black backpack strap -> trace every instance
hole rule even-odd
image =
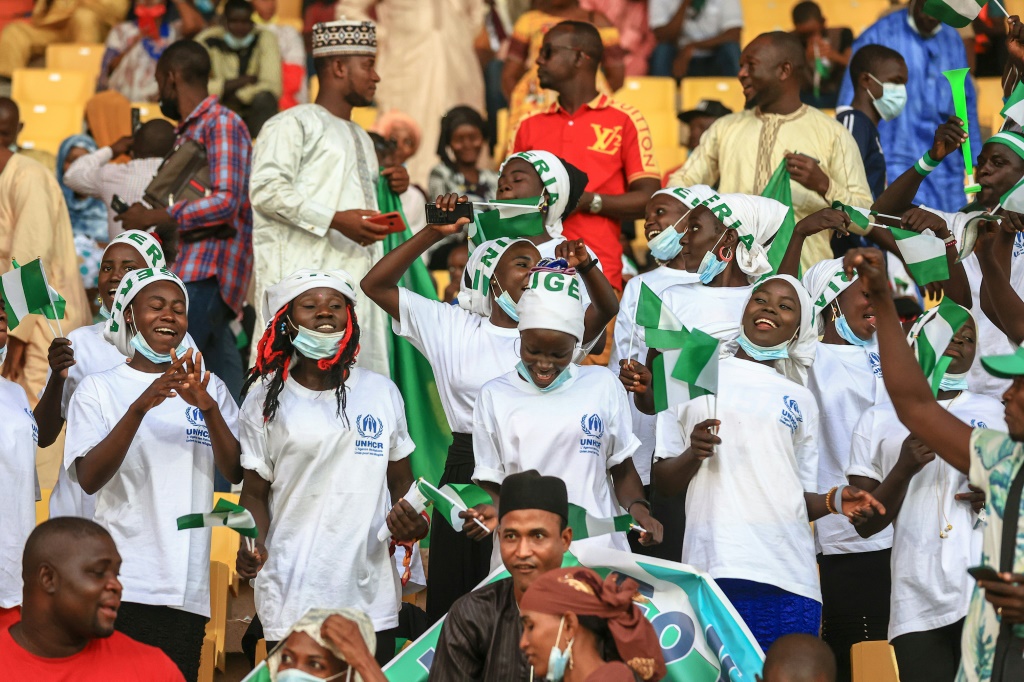
[[[1014,561],[1017,548],[1017,536],[1022,495],[1024,488],[1024,466],[1021,466],[1010,485],[1004,510],[999,565],[999,571],[1012,573],[1014,569]],[[1002,621],[996,645],[993,669],[992,682],[1001,682],[1010,680],[1005,675],[1018,668],[1008,666],[1008,656],[1013,654],[1014,649],[1011,645],[1013,638],[1013,626]]]

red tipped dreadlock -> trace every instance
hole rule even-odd
[[[256,359],[242,390],[243,398],[257,379],[263,378],[268,385],[263,408],[264,422],[270,422],[276,414],[279,397],[284,385],[295,349],[287,332],[287,321],[292,302],[278,310],[257,345]],[[318,369],[331,374],[338,403],[338,415],[345,419],[344,410],[346,401],[345,385],[359,351],[360,330],[353,303],[346,298],[347,314],[346,328],[334,357],[316,360]]]

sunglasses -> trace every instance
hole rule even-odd
[[[574,47],[549,44],[544,44],[539,51],[539,56],[545,60],[545,61],[551,59],[554,50],[559,49],[566,50],[579,53],[588,56],[580,50]]]

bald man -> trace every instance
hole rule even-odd
[[[20,121],[20,111],[18,105],[8,97],[0,97],[0,147],[7,147],[11,152],[21,154],[38,162],[48,168],[51,173],[55,172],[55,166],[56,160],[53,154],[42,150],[20,148],[17,143],[18,138],[25,124]]]
[[[804,51],[797,37],[783,32],[759,34],[741,53],[739,78],[746,101],[746,110],[718,119],[705,133],[698,148],[692,151],[685,164],[669,177],[669,185],[691,186],[697,184],[716,186],[721,193],[761,194],[782,160],[791,175],[792,204],[798,221],[837,201],[868,209],[873,201],[859,151],[853,138],[841,123],[800,101],[800,90],[807,68]],[[805,270],[815,263],[833,257],[829,233],[811,235],[804,243],[801,264]]]
[[[27,539],[23,556],[23,602],[20,622],[0,625],[0,659],[5,680],[44,680],[73,679],[77,682],[106,682],[110,680],[145,680],[149,682],[180,682],[185,678],[162,650],[137,642],[114,629],[122,588],[117,577],[122,560],[111,537],[102,527],[91,521],[73,517],[59,517],[40,524]]]
[[[836,662],[831,650],[821,639],[804,634],[790,634],[777,639],[768,650],[763,669],[763,676],[756,676],[760,682],[836,682]]]

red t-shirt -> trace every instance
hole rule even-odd
[[[140,643],[119,632],[115,632],[110,637],[94,639],[81,652],[68,657],[55,659],[39,657],[24,650],[12,638],[8,626],[0,630],[0,660],[4,679],[47,682],[108,682],[115,680],[126,682],[184,682],[183,674],[161,649]]]
[[[571,115],[556,102],[548,109],[525,117],[520,123],[513,142],[513,152],[543,150],[555,154],[587,173],[588,179],[586,190],[597,194],[620,195],[626,192],[630,183],[641,178],[660,179],[653,151],[653,143],[648,124],[638,110],[602,94]],[[599,257],[604,273],[615,288],[622,290],[622,249],[619,239],[621,224],[619,220],[600,215],[589,214],[585,206],[563,222],[565,237],[576,239],[582,238]]]
[[[5,631],[12,625],[21,620],[20,610],[20,606],[17,606],[9,608],[0,608],[0,630]]]

